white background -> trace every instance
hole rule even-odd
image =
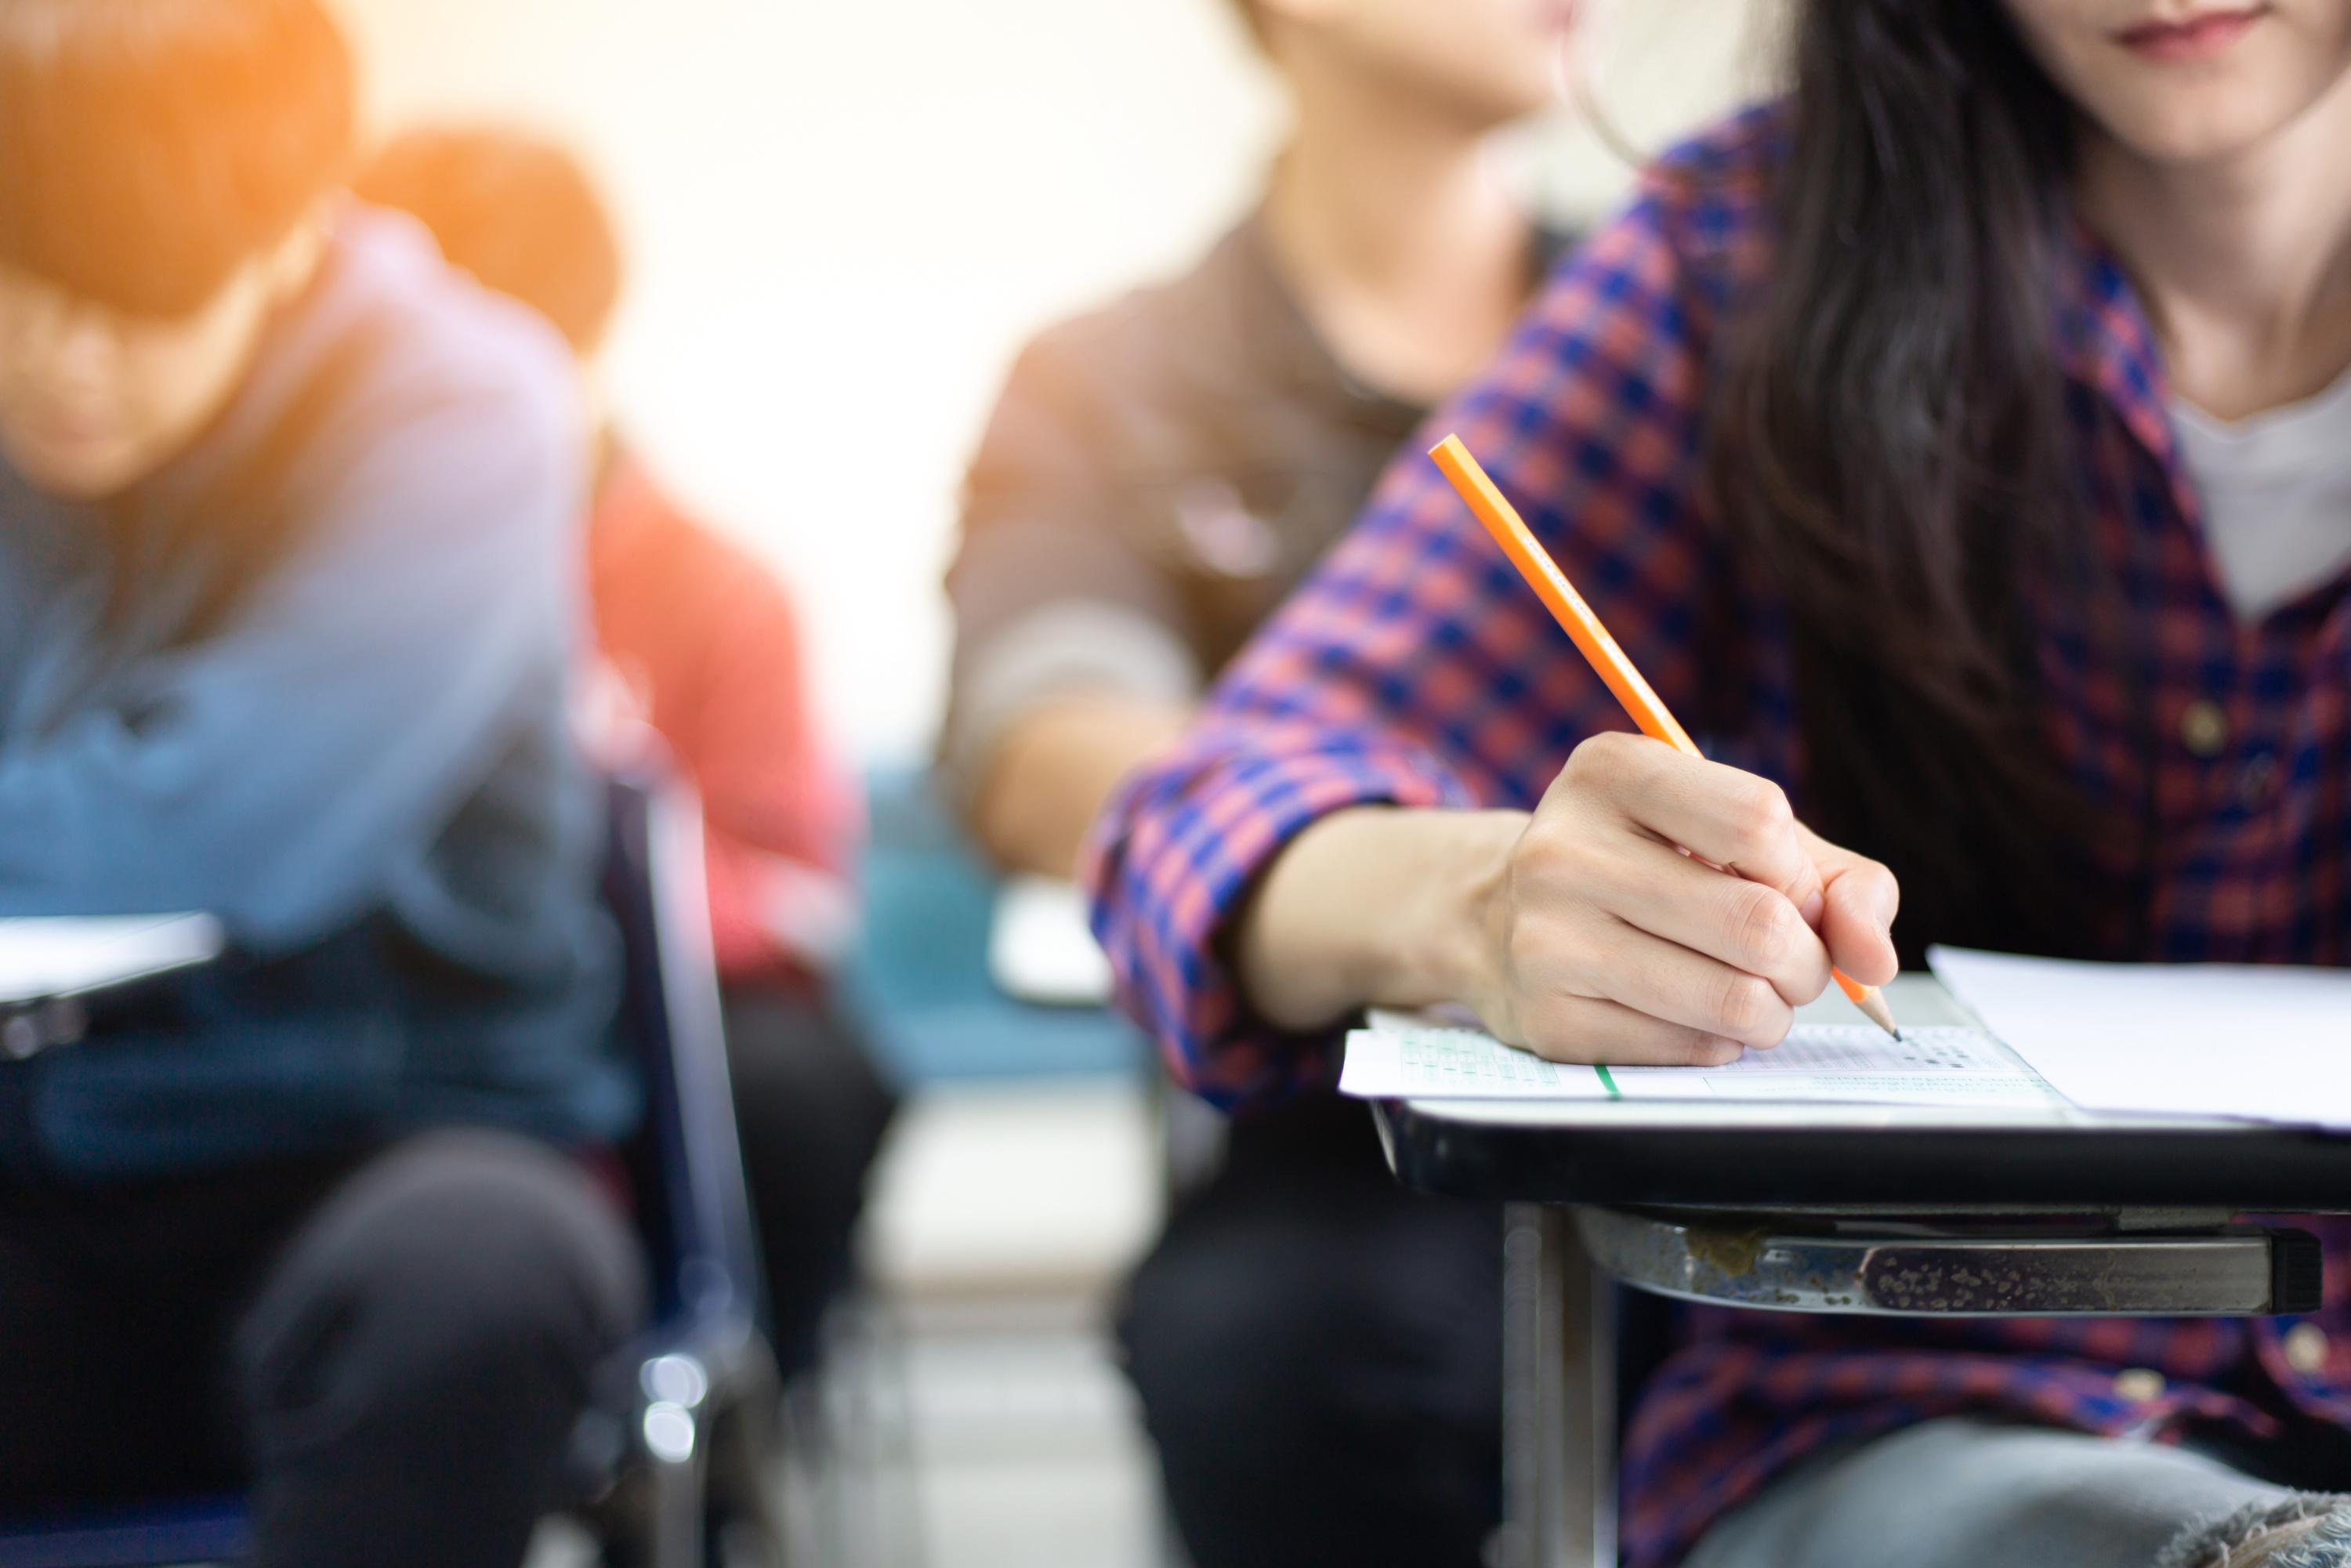
[[[939,583],[951,539],[956,488],[998,382],[1022,340],[1043,324],[1183,265],[1238,213],[1258,183],[1281,124],[1281,102],[1218,0],[340,0],[361,50],[379,127],[439,115],[510,120],[563,135],[587,157],[625,220],[633,277],[605,371],[614,409],[679,491],[789,573],[809,618],[823,706],[859,761],[922,756],[939,707],[948,628]],[[1612,121],[1650,147],[1733,98],[1763,55],[1751,0],[1618,0],[1591,72]],[[1604,209],[1627,175],[1591,138],[1565,123],[1530,140],[1525,169],[1548,205],[1569,213]]]

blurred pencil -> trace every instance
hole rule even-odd
[[[1556,563],[1458,436],[1448,434],[1428,455],[1644,734],[1695,757],[1701,753]],[[1898,1040],[1902,1035],[1881,993],[1833,968],[1833,977],[1847,998],[1869,1019]]]

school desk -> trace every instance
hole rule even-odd
[[[54,1047],[76,1042],[86,1029],[91,1009],[134,992],[165,976],[214,962],[224,952],[225,939],[216,921],[201,914],[117,917],[0,919],[0,1060],[23,1060]]]
[[[1748,1309],[1908,1315],[2254,1315],[2313,1311],[2318,1303],[2319,1249],[2305,1231],[2232,1222],[2234,1215],[2351,1213],[2351,1136],[2224,1121],[2126,1121],[2037,1106],[2017,1111],[1700,1102],[1377,1101],[1373,1110],[1398,1179],[1419,1190],[1506,1203],[1506,1388],[1514,1389],[1507,1443],[1508,1561],[1523,1568],[1614,1564],[1618,1287]],[[1902,977],[1885,994],[1906,1027],[1973,1021],[1929,977]],[[1851,1010],[1834,998],[1799,1012],[1804,1021],[1852,1021]]]

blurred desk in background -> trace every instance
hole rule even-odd
[[[1113,982],[1110,966],[1088,925],[1085,895],[1080,887],[1069,881],[1023,875],[1007,878],[1000,886],[994,904],[988,950],[988,971],[998,988],[1010,998],[1041,1006],[1105,1008],[1113,1001]]]
[[[87,1027],[89,1009],[107,997],[137,988],[162,977],[217,960],[225,947],[219,922],[201,913],[135,916],[0,919],[0,1057],[22,1061],[48,1049],[76,1043]]]

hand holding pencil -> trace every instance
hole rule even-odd
[[[1628,1031],[1624,1009],[1712,1038],[1691,1052],[1695,1061],[1729,1056],[1737,1046],[1776,1044],[1800,1005],[1834,979],[1861,1010],[1890,1033],[1899,1033],[1880,995],[1847,970],[1891,977],[1896,965],[1889,932],[1899,893],[1886,867],[1823,841],[1793,819],[1782,792],[1769,781],[1706,759],[1457,436],[1447,436],[1429,455],[1649,740],[1607,731],[1581,745],[1537,810],[1504,881],[1505,968],[1546,971],[1506,975],[1480,1013],[1545,1004],[1576,1014],[1600,1045]],[[1556,1028],[1505,1028],[1502,1032],[1539,1042]]]

